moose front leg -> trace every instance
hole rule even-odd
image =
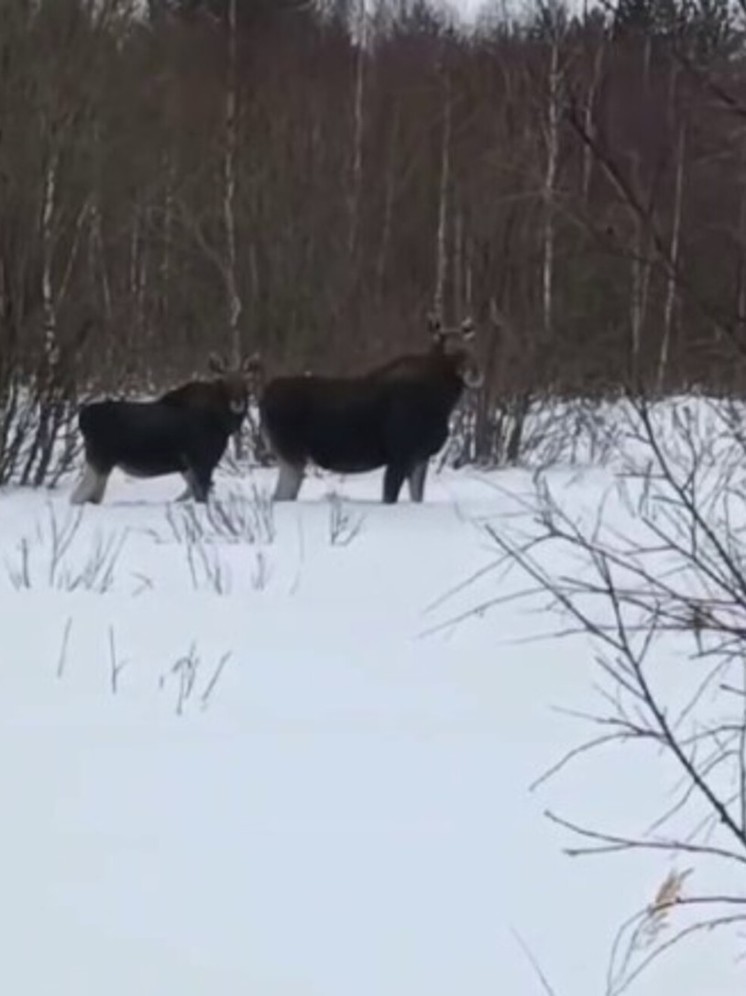
[[[292,501],[296,500],[303,481],[305,468],[302,464],[294,464],[280,459],[276,485],[273,497],[273,501]]]
[[[383,481],[383,503],[388,504],[393,504],[397,502],[402,485],[407,474],[407,468],[399,464],[389,464],[386,468]]]
[[[195,498],[195,473],[191,470],[187,470],[182,473],[182,476],[186,484],[185,490],[176,498],[176,502],[185,502],[191,498]]]
[[[421,503],[424,498],[424,490],[429,461],[426,459],[413,467],[408,476],[408,485],[410,497],[413,502]]]
[[[187,485],[185,492],[176,501],[184,501],[191,497],[198,503],[207,503],[212,487],[212,479],[215,467],[212,460],[193,457],[187,464],[186,469],[182,471],[182,475]]]
[[[104,496],[110,472],[102,472],[93,467],[90,463],[86,462],[85,470],[70,498],[70,503],[76,505],[88,503],[100,504]]]

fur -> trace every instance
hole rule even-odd
[[[224,453],[230,436],[240,429],[248,407],[249,384],[241,373],[228,373],[211,357],[211,366],[223,374],[212,382],[195,381],[174,389],[155,401],[141,402],[108,399],[83,405],[79,414],[79,426],[84,442],[86,465],[83,476],[71,496],[72,504],[101,503],[111,471],[117,467],[136,477],[149,478],[175,473],[181,473],[188,486],[180,499],[192,497],[199,502],[207,501],[212,485],[213,474]]]
[[[428,459],[440,450],[448,437],[450,417],[466,385],[475,386],[479,380],[476,364],[470,350],[463,345],[454,349],[447,346],[446,334],[438,328],[430,352],[402,356],[357,377],[332,377],[312,375],[277,377],[267,384],[259,405],[263,431],[280,465],[274,500],[295,500],[308,462],[335,473],[359,473],[384,467],[383,502],[396,503],[404,480],[408,480],[412,501],[423,501]],[[460,335],[465,344],[469,330],[462,329]]]

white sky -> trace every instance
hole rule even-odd
[[[474,15],[482,4],[483,0],[451,0],[454,6],[458,7],[464,14],[470,17],[474,16]]]
[[[460,12],[468,20],[472,21],[484,7],[505,7],[517,10],[528,10],[532,3],[539,0],[445,0],[449,5]],[[567,6],[581,8],[584,0],[566,0]],[[593,0],[587,0],[589,8],[593,4]]]

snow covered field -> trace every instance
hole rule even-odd
[[[480,523],[504,528],[529,524],[520,500],[532,490],[529,473],[513,470],[486,475],[448,471],[431,477],[424,505],[379,505],[380,474],[308,480],[297,504],[271,508],[265,499],[274,472],[221,476],[216,490],[226,516],[172,503],[181,481],[141,482],[114,475],[103,506],[78,512],[68,505],[68,483],[53,493],[8,491],[0,495],[0,790],[2,802],[0,991],[17,996],[235,996],[520,996],[545,992],[523,945],[529,947],[557,996],[603,996],[611,946],[620,923],[651,900],[671,866],[666,854],[629,854],[573,859],[562,852],[578,840],[543,816],[545,808],[593,826],[638,834],[668,805],[672,773],[633,747],[586,756],[532,793],[530,784],[590,731],[557,709],[591,709],[595,664],[586,638],[529,640],[562,627],[540,598],[504,602],[454,625],[443,625],[483,601],[526,589],[525,575],[502,567],[445,596],[500,555]],[[703,934],[656,962],[629,992],[689,996],[740,996],[746,989],[738,935]],[[609,469],[558,470],[547,476],[573,508],[594,508],[613,477]]]

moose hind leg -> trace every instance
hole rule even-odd
[[[207,503],[212,486],[212,468],[202,467],[190,467],[183,475],[188,484],[187,491],[194,500],[199,503]]]
[[[408,476],[408,485],[410,497],[413,502],[422,503],[424,496],[425,483],[428,467],[428,460],[424,460],[414,466]]]
[[[402,485],[406,476],[406,469],[397,464],[389,464],[384,472],[383,485],[383,503],[388,504],[393,504],[397,502]]]
[[[90,463],[86,462],[85,470],[70,498],[70,504],[79,505],[88,502],[99,504],[103,498],[110,473],[96,470]]]
[[[182,493],[176,498],[176,502],[183,502],[195,497],[195,479],[193,471],[189,470],[185,470],[182,474],[186,487]]]
[[[273,497],[274,501],[292,501],[296,500],[304,478],[304,466],[290,463],[280,459],[278,475]]]

